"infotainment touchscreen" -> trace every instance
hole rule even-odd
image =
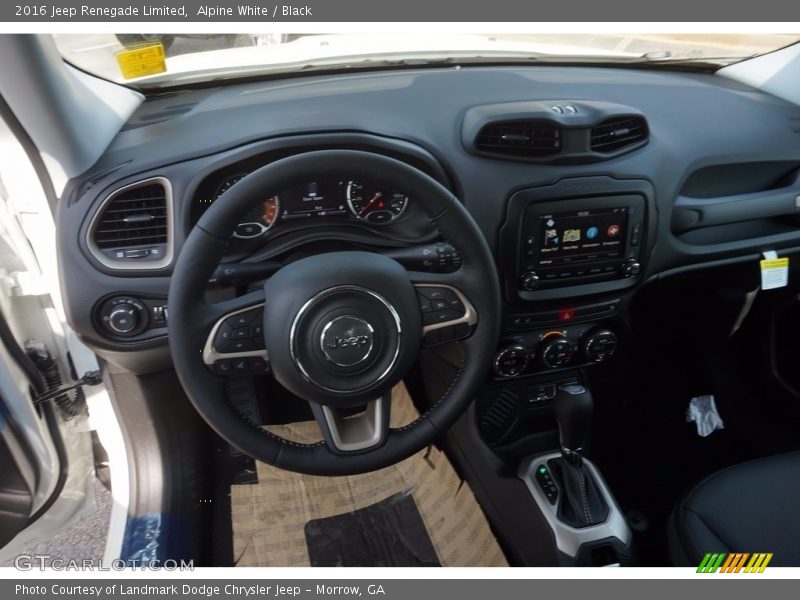
[[[627,229],[628,207],[619,207],[548,214],[540,216],[538,238],[539,242],[538,265],[543,267],[586,262],[597,262],[616,259],[624,255]]]

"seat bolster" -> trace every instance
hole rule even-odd
[[[792,452],[752,461],[727,468],[713,474],[698,484],[678,502],[667,524],[667,538],[670,554],[674,564],[682,566],[697,566],[707,552],[774,552],[773,566],[800,566],[800,452]]]

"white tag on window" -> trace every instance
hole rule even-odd
[[[766,290],[784,287],[788,284],[788,273],[789,261],[788,257],[778,258],[776,251],[767,251],[763,253],[764,259],[760,261],[761,277],[761,289]]]

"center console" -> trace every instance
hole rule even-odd
[[[498,253],[504,292],[503,330],[489,379],[477,399],[478,426],[484,441],[497,453],[509,459],[552,448],[555,426],[551,411],[556,388],[576,382],[583,385],[592,367],[607,364],[624,347],[627,330],[626,308],[632,288],[644,277],[649,242],[655,234],[653,190],[648,182],[641,180],[618,180],[607,177],[583,177],[516,191],[508,200],[505,220],[500,232]]]
[[[580,412],[569,402],[570,391],[580,390],[581,399],[591,398],[589,387],[593,372],[611,362],[625,347],[628,324],[626,313],[632,291],[645,275],[649,245],[654,237],[656,224],[653,191],[649,183],[642,180],[617,180],[607,177],[584,177],[516,191],[509,199],[499,239],[499,260],[504,293],[503,331],[490,374],[474,405],[478,434],[495,455],[520,466],[517,473],[553,533],[562,564],[630,564],[631,532],[611,492],[597,468],[583,455],[588,447],[591,410]]]

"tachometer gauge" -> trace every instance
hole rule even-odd
[[[216,192],[214,196],[214,200],[218,199],[229,189],[234,185],[245,177],[246,177],[248,173],[239,173],[229,177],[221,183]]]
[[[371,224],[381,225],[393,222],[405,211],[409,201],[408,196],[398,190],[392,190],[357,181],[349,181],[346,190],[347,201],[351,212],[354,216]]]
[[[276,221],[280,209],[279,196],[273,196],[260,202],[250,211],[245,215],[235,229],[233,236],[240,239],[249,239],[259,236],[269,230]],[[228,178],[217,189],[214,199],[216,201],[228,190],[239,181],[245,177],[248,173],[239,173]]]

